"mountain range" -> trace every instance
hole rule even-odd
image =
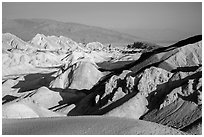
[[[103,43],[132,43],[136,41],[141,40],[141,38],[124,33],[119,32],[103,28],[91,26],[75,23],[68,23],[47,19],[3,19],[2,24],[2,32],[5,33],[11,33],[21,38],[22,40],[27,41],[33,38],[38,33],[51,36],[51,35],[68,37],[72,39],[77,42],[86,43],[96,41]]]

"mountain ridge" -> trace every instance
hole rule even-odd
[[[6,19],[2,21],[2,32],[5,33],[9,32],[21,38],[22,40],[27,41],[34,37],[37,33],[41,33],[47,35],[53,35],[57,36],[62,35],[70,38],[77,42],[87,43],[88,42],[98,41],[102,43],[131,43],[142,39],[137,37],[129,34],[119,32],[112,30],[111,30],[104,28],[77,23],[69,22],[63,22],[47,19],[40,19],[34,18],[32,19]]]

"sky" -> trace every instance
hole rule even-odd
[[[63,3],[58,2],[52,3],[30,3],[32,2],[24,3],[20,3],[3,3],[2,12],[2,17],[7,19],[20,18],[44,18],[56,20],[66,22],[74,22],[93,26],[97,26],[101,27],[120,31],[135,35],[143,35],[147,37],[154,38],[162,37],[164,36],[168,38],[168,36],[175,37],[186,34],[202,34],[202,2],[187,3],[181,2],[174,2],[170,3],[166,2],[162,3],[156,2],[138,3],[140,2],[126,3],[121,2],[113,3],[69,3],[71,2]]]

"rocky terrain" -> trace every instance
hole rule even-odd
[[[164,47],[154,44],[138,42],[124,47],[113,47],[107,44],[105,45],[99,42],[81,43],[64,36],[47,36],[43,34],[38,34],[28,41],[25,41],[10,33],[4,33],[2,36],[2,98],[3,134],[201,134],[202,128],[202,36],[198,35],[182,40],[174,44]],[[45,127],[49,125],[45,130],[37,130]],[[80,127],[81,123],[85,128]],[[17,125],[18,129],[13,130]],[[51,130],[56,125],[55,130]],[[112,128],[112,131],[107,130]],[[40,127],[36,129],[33,127]]]

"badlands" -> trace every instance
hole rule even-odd
[[[147,135],[152,134],[202,134],[202,46],[202,36],[198,35],[187,38],[165,47],[144,42],[137,42],[121,47],[114,47],[110,44],[101,44],[100,42],[82,43],[78,43],[67,37],[63,36],[46,36],[42,34],[38,34],[29,41],[25,41],[10,33],[2,33],[2,110],[3,124],[2,126],[3,134],[109,134],[143,134]]]

